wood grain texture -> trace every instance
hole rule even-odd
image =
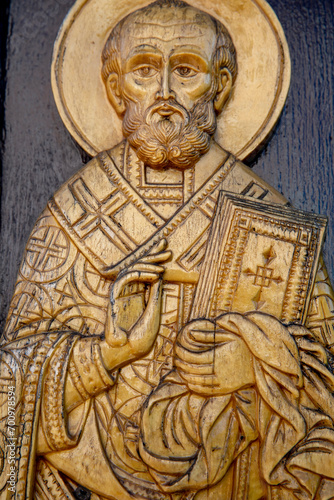
[[[52,48],[58,29],[73,0],[12,0],[10,12],[10,27],[8,49],[7,89],[5,115],[5,136],[1,185],[2,189],[1,208],[2,214],[0,244],[1,251],[0,270],[0,322],[5,320],[23,250],[34,222],[55,190],[77,170],[85,156],[74,143],[60,120],[53,99],[50,83],[50,67]],[[297,208],[327,215],[330,219],[324,257],[334,282],[333,256],[334,230],[333,136],[334,56],[334,9],[332,0],[269,0],[285,31],[291,51],[292,67],[292,83],[286,106],[279,123],[269,144],[253,163],[255,172],[285,195],[293,205]]]
[[[297,0],[291,3],[284,0],[269,0],[271,5],[275,11],[284,29],[290,50],[292,69],[291,85],[285,108],[275,132],[270,142],[254,163],[254,171],[284,194],[296,208],[326,215],[330,220],[323,254],[333,284],[334,278],[334,167],[333,163],[334,135],[334,6],[333,0]]]

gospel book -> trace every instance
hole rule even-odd
[[[291,208],[221,191],[217,203],[215,216],[212,224],[198,285],[192,308],[191,318],[214,318],[224,312],[230,311],[244,313],[255,310],[270,314],[285,323],[293,322],[303,324],[306,319],[310,297],[313,287],[326,227],[326,218]]]

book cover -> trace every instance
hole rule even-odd
[[[229,311],[244,313],[255,310],[271,314],[285,323],[293,322],[303,324],[306,318],[310,299],[327,222],[327,218],[291,208],[221,191],[217,202],[216,213],[213,221],[192,309],[191,318],[212,318]]]

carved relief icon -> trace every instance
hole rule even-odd
[[[59,112],[70,133],[93,158],[55,193],[34,227],[25,250],[0,347],[0,427],[0,499],[183,500],[334,499],[334,426],[333,321],[334,297],[321,254],[327,219],[296,210],[278,193],[241,162],[261,146],[270,133],[283,108],[290,81],[290,60],[284,32],[266,0],[182,0],[131,1],[119,5],[113,0],[77,0],[65,20],[56,41],[52,69],[53,89]]]

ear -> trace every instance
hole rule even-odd
[[[105,84],[108,97],[109,101],[118,114],[121,115],[125,113],[126,107],[122,95],[120,88],[120,81],[118,73],[111,73],[108,78]]]
[[[227,68],[223,68],[223,69],[219,71],[218,78],[218,86],[216,95],[214,101],[214,107],[218,115],[222,110],[231,93],[233,83],[232,74]]]

